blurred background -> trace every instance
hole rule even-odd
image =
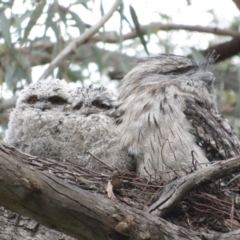
[[[123,76],[136,62],[140,58],[148,56],[155,56],[165,53],[188,56],[200,62],[214,50],[219,56],[211,68],[216,76],[216,91],[220,112],[227,117],[236,130],[240,135],[240,96],[239,92],[240,80],[240,17],[240,0],[210,0],[206,1],[190,0],[123,0],[117,9],[103,27],[99,28],[97,33],[72,50],[64,60],[60,62],[49,77],[64,79],[75,84],[102,84],[110,88],[117,89]],[[14,106],[19,91],[33,81],[37,81],[42,74],[57,55],[70,43],[94,26],[111,8],[115,1],[111,0],[14,0],[0,1],[0,139],[4,138],[4,133],[7,127],[9,113]]]

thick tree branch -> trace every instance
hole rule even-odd
[[[92,194],[79,188],[73,186],[50,174],[46,171],[40,172],[24,163],[26,159],[30,162],[38,158],[28,155],[22,154],[15,149],[1,144],[0,149],[0,205],[19,213],[28,216],[49,227],[63,232],[69,235],[83,239],[182,239],[200,239],[201,234],[179,227],[153,215],[127,206],[119,202],[110,200],[105,196],[96,193]],[[50,160],[49,166],[53,164],[55,160]]]
[[[19,213],[28,216],[49,227],[63,232],[69,235],[83,239],[172,239],[214,239],[226,239],[230,236],[238,236],[239,230],[225,234],[217,234],[199,233],[179,227],[155,216],[152,214],[128,206],[118,201],[109,200],[106,196],[99,194],[90,192],[76,187],[76,183],[70,184],[56,177],[59,172],[57,165],[59,164],[56,160],[44,159],[21,153],[14,148],[4,144],[0,144],[0,205]],[[239,158],[234,158],[207,167],[204,177],[204,181],[198,178],[202,175],[204,171],[200,171],[179,180],[184,184],[188,184],[192,188],[202,182],[207,183],[213,179],[233,172],[239,170]],[[175,185],[170,183],[168,189],[172,189],[174,185],[178,190],[174,193],[180,198],[185,197],[180,188],[187,189],[179,184]],[[60,163],[60,165],[66,169],[65,172],[69,172],[68,167],[65,163]],[[53,167],[57,166],[55,171],[48,169]],[[167,196],[174,199],[174,196]]]
[[[172,208],[178,204],[182,198],[195,188],[205,184],[210,183],[226,176],[230,176],[233,173],[240,172],[240,155],[231,159],[223,161],[218,162],[207,167],[199,170],[191,174],[189,174],[174,181],[169,184],[161,191],[159,195],[159,199],[148,209],[148,212],[155,214],[162,217],[164,216],[172,210]]]
[[[67,47],[62,50],[50,64],[48,67],[39,79],[43,79],[48,77],[57,66],[65,59],[67,55],[85,42],[95,34],[98,32],[98,31],[110,18],[120,5],[122,2],[122,0],[116,0],[112,7],[107,14],[105,14],[101,20],[95,25],[88,30],[83,33],[80,37],[72,41]]]
[[[219,62],[229,58],[240,53],[240,40],[239,38],[235,38],[231,40],[227,42],[226,42],[213,46],[212,46],[205,50],[201,51],[201,53],[205,56],[206,56],[210,53],[209,52],[215,51],[219,56],[216,60],[216,62]]]

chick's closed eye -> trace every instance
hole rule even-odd
[[[105,110],[106,110],[110,109],[110,106],[106,104],[101,102],[102,101],[96,100],[95,100],[91,103],[92,105],[93,106],[94,106],[100,109]]]
[[[66,103],[67,103],[67,101],[61,97],[57,96],[52,96],[54,97],[49,97],[48,100],[50,102],[53,104],[58,105],[62,105]]]
[[[38,97],[35,95],[31,96],[30,96],[27,101],[29,104],[36,104],[38,101]]]

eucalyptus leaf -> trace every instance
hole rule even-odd
[[[98,67],[100,74],[102,74],[104,69],[104,67],[102,59],[102,55],[94,48],[91,49],[93,50],[96,62],[96,63],[98,66]]]
[[[76,0],[75,2],[70,5],[73,5],[80,4],[86,8],[87,10],[91,10],[88,6],[87,2],[88,3],[89,2],[93,2],[93,0]]]
[[[193,47],[190,47],[190,48],[192,52],[192,56],[194,60],[198,62],[202,62],[205,61],[205,58],[201,52],[197,50]]]
[[[79,29],[79,33],[81,34],[86,30],[86,26],[85,24],[81,19],[78,14],[73,11],[70,10],[68,11],[72,18],[75,22],[76,23],[76,27]]]
[[[49,26],[52,30],[58,42],[59,37],[60,39],[60,34],[59,27],[57,23],[53,21],[52,20],[49,24]]]
[[[144,34],[142,32],[140,28],[140,26],[137,15],[133,7],[130,4],[129,9],[130,7],[130,12],[133,22],[134,23],[136,32],[143,46],[145,51],[147,54],[148,55],[149,55],[149,51],[148,51],[146,42],[144,38]]]
[[[63,8],[59,8],[59,9],[58,13],[62,22],[62,24],[63,22],[65,26],[67,29],[67,16],[68,12],[67,11],[62,9]]]
[[[54,2],[48,6],[47,17],[45,23],[45,31],[44,35],[46,35],[46,33],[49,27],[53,28],[52,27],[52,25],[54,24],[52,24],[54,16],[54,15],[57,11],[58,7],[58,4],[56,0],[54,0]],[[54,29],[53,31],[55,32]]]
[[[6,17],[5,12],[1,12],[0,15],[0,23],[1,21],[0,28],[1,32],[3,37],[5,41],[5,43],[10,50],[13,50],[13,46],[11,38],[10,30],[10,26],[9,19]]]
[[[4,80],[7,85],[8,88],[12,90],[15,88],[15,81],[14,83],[13,78],[15,70],[15,64],[7,64],[5,67],[5,73]]]
[[[84,79],[82,75],[82,71],[78,70],[73,70],[69,67],[67,70],[67,73],[70,80],[71,78],[71,81],[76,82],[79,80],[83,81],[83,79]]]
[[[24,35],[23,37],[23,41],[22,41],[23,43],[26,42],[29,35],[32,29],[36,24],[41,15],[42,15],[43,11],[44,8],[46,4],[46,0],[42,0],[40,1],[39,1],[36,7],[32,12],[31,17],[30,15],[30,19],[25,29]]]

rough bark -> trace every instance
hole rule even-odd
[[[16,150],[5,145],[1,145],[0,150],[0,170],[1,174],[0,185],[0,204],[6,208],[27,216],[48,227],[53,228],[74,237],[81,239],[147,239],[151,237],[151,239],[187,239],[183,236],[191,236],[191,239],[199,239],[196,233],[178,227],[154,216],[146,212],[141,211],[111,200],[106,197],[99,194],[92,194],[88,192],[67,183],[46,172],[41,172],[27,165],[23,162],[24,158],[36,160],[36,158],[29,155],[22,154]],[[51,160],[48,164],[54,164]]]
[[[103,194],[84,190],[76,186],[78,184],[71,179],[61,179],[57,177],[59,171],[57,167],[59,163],[54,160],[39,158],[24,154],[9,146],[1,143],[0,148],[0,205],[11,210],[27,216],[48,227],[80,239],[226,239],[227,236],[238,236],[239,231],[229,233],[220,235],[216,238],[216,234],[194,232],[175,225],[155,216],[153,214],[129,206],[123,202],[110,200]],[[19,218],[23,223],[15,226],[24,240],[29,238],[24,238],[27,227],[33,239],[43,231],[42,226],[37,227],[37,223],[31,221],[29,226],[24,226],[24,217]],[[228,165],[231,160],[221,162],[221,170],[228,166],[232,173],[234,168],[239,168],[239,164],[235,158],[232,166]],[[5,217],[1,215],[0,222],[6,225],[14,225],[13,220],[13,212],[7,218],[4,210]],[[0,234],[3,239],[14,239],[14,232],[6,232],[4,229]],[[67,164],[61,162],[61,167],[65,168],[67,173],[72,173]],[[20,231],[23,225],[25,231]],[[221,172],[216,170],[221,177]],[[51,236],[58,233],[53,232]],[[56,168],[55,172],[51,170]],[[192,181],[196,179],[193,176]],[[48,234],[45,228],[45,234]],[[27,219],[26,223],[30,223]]]
[[[76,240],[76,238],[73,238],[62,233],[48,228],[25,216],[16,213],[6,209],[2,207],[0,207],[0,239],[3,240],[30,240],[34,239],[41,240],[48,240],[46,239],[55,240]]]
[[[163,216],[170,212],[173,207],[176,206],[183,197],[195,188],[196,188],[207,183],[210,183],[220,178],[227,176],[231,176],[231,174],[240,172],[240,157],[236,157],[225,161],[221,161],[200,170],[182,177],[168,184],[159,194],[159,199],[148,209],[148,213],[149,212],[162,217]]]

